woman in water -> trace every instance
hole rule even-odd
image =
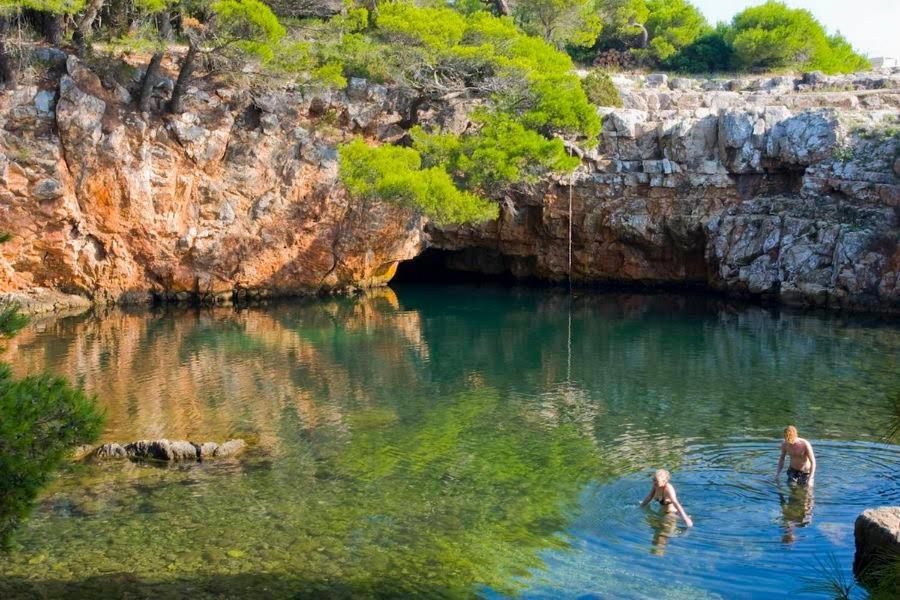
[[[813,486],[816,467],[816,461],[812,446],[807,440],[799,437],[795,426],[791,425],[784,429],[784,440],[781,446],[781,452],[776,471],[775,480],[778,480],[783,467],[786,454],[790,456],[790,465],[787,471],[787,476],[790,483]]]
[[[667,514],[678,514],[685,522],[688,527],[692,527],[693,522],[677,499],[675,488],[670,482],[670,473],[664,469],[658,469],[653,476],[653,484],[651,490],[645,498],[640,504],[641,507],[645,506],[652,501],[656,500]]]

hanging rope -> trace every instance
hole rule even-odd
[[[568,263],[567,268],[568,280],[568,284],[570,295],[572,290],[572,267],[573,245],[573,187],[571,179],[568,186]]]

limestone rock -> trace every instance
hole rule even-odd
[[[873,572],[879,565],[900,559],[900,507],[880,507],[866,510],[857,517],[854,529],[855,545],[856,549],[853,567],[854,573],[862,578],[871,580]]]
[[[54,200],[62,196],[65,191],[60,181],[54,178],[45,178],[38,181],[35,185],[32,193],[37,199],[45,201]]]
[[[568,277],[568,224],[573,228],[573,279],[585,282],[691,283],[786,303],[900,313],[899,162],[892,124],[900,104],[900,73],[807,76],[802,80],[750,76],[736,80],[614,76],[626,106],[596,109],[604,121],[597,147],[578,150],[583,163],[569,186],[550,180],[510,194],[497,221],[476,226],[436,227],[411,210],[388,203],[351,201],[338,182],[337,147],[359,132],[382,143],[400,143],[407,135],[404,118],[413,100],[407,90],[352,79],[347,91],[221,90],[200,79],[188,90],[182,115],[140,115],[122,85],[98,76],[76,57],[68,57],[36,84],[0,94],[0,230],[17,233],[0,255],[0,297],[18,298],[33,311],[82,310],[91,303],[163,300],[215,303],[384,285],[400,262],[414,257],[430,244],[445,251],[456,266],[554,281]],[[459,99],[420,105],[418,119],[428,129],[464,132],[478,103]],[[170,93],[170,80],[155,94],[160,102]]]
[[[202,460],[212,458],[214,457],[216,452],[219,447],[218,443],[212,442],[205,442],[199,445],[199,458]]]
[[[128,453],[124,447],[117,443],[109,443],[100,446],[93,451],[92,456],[96,458],[124,458],[128,456]]]
[[[110,443],[104,444],[94,449],[85,448],[81,455],[91,457],[95,459],[120,458],[127,458],[139,460],[154,460],[170,462],[196,461],[217,458],[233,457],[244,451],[248,447],[244,439],[236,439],[230,440],[220,445],[213,442],[205,442],[201,444],[183,440],[161,440],[142,440],[123,445],[116,443]]]
[[[215,449],[213,453],[213,457],[220,458],[233,457],[239,454],[245,450],[247,446],[246,442],[241,439],[233,439],[222,444]]]

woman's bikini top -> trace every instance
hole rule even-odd
[[[665,496],[665,488],[659,490],[662,497],[658,497],[654,493],[654,499],[662,506],[667,506],[672,503],[669,498]]]

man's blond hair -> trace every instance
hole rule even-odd
[[[784,440],[789,444],[793,444],[798,438],[798,432],[796,426],[790,425],[784,428]]]

